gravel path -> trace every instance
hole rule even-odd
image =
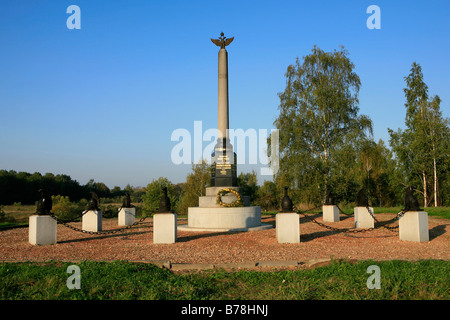
[[[379,228],[373,231],[362,233],[340,233],[326,229],[301,217],[301,244],[279,244],[276,239],[275,228],[260,231],[233,233],[179,232],[176,244],[153,244],[152,219],[148,218],[142,223],[121,233],[105,235],[92,235],[75,231],[58,224],[57,234],[58,244],[37,247],[28,243],[28,228],[13,229],[0,231],[0,261],[36,261],[55,260],[70,261],[89,260],[106,261],[119,260],[142,261],[168,260],[174,263],[212,263],[210,264],[262,261],[305,261],[324,258],[347,259],[364,259],[384,260],[399,259],[404,260],[435,259],[450,260],[450,245],[449,220],[429,217],[430,241],[420,243],[400,241],[397,232],[392,232],[384,228]],[[341,221],[336,223],[325,223],[338,228],[352,228],[354,218],[341,215]],[[116,219],[104,219],[103,230],[119,228]],[[384,221],[394,218],[395,214],[377,214],[377,220]],[[274,217],[263,217],[263,223],[274,224]],[[81,229],[81,222],[71,224]],[[187,223],[186,219],[179,219],[179,224]],[[318,216],[317,221],[322,222],[322,218]]]

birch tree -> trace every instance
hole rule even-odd
[[[405,184],[420,184],[423,203],[425,208],[434,200],[434,205],[438,206],[445,194],[439,195],[439,190],[442,186],[446,190],[449,166],[448,161],[449,148],[448,139],[450,138],[449,133],[448,119],[443,119],[440,109],[441,100],[438,95],[429,99],[428,88],[424,81],[421,66],[415,62],[411,66],[410,74],[405,78],[406,86],[404,90],[406,101],[405,106],[406,110],[405,125],[405,130],[398,129],[397,133],[389,129],[391,146],[396,155],[400,168],[404,173]]]
[[[280,102],[279,109],[280,113],[274,124],[280,131],[280,169],[278,173],[279,179],[297,189],[302,188],[309,188],[309,194],[321,197],[324,201],[330,189],[335,165],[335,152],[343,142],[348,135],[364,135],[368,132],[372,133],[372,122],[367,116],[358,115],[359,108],[358,93],[361,85],[359,76],[354,72],[354,65],[350,60],[347,52],[343,47],[332,52],[326,52],[315,46],[311,53],[301,60],[297,58],[295,64],[288,66],[286,74],[286,90],[279,94]]]

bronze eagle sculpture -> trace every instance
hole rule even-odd
[[[99,199],[96,193],[95,192],[91,192],[91,199],[89,201],[87,210],[91,210],[98,211],[99,209]]]
[[[234,37],[228,38],[225,37],[223,32],[221,32],[219,39],[211,39],[212,42],[216,45],[222,48],[224,48],[230,44],[233,41]]]
[[[37,202],[37,206],[36,213],[39,215],[49,215],[51,214],[52,206],[52,201],[51,194],[47,191],[49,190],[41,189],[39,191],[41,194],[41,199]]]

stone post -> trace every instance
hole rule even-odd
[[[291,212],[293,213],[276,213],[276,231],[277,241],[280,243],[300,243],[300,219],[297,213]]]
[[[173,213],[155,213],[153,217],[153,244],[171,244],[176,242],[177,236],[177,214]]]
[[[371,207],[362,206],[358,206],[354,208],[354,218],[355,228],[374,228],[374,220],[368,210],[372,211],[373,213],[373,208]]]
[[[82,230],[88,231],[97,232],[102,230],[102,211],[100,210],[89,210],[89,211],[85,213],[82,217]]]
[[[57,241],[57,221],[49,215],[33,215],[29,217],[29,243],[35,245],[44,245],[55,244]]]
[[[133,207],[127,208],[122,207],[119,212],[118,215],[118,225],[121,226],[126,226],[133,225],[135,222],[135,210],[137,210]]]
[[[335,205],[323,205],[323,221],[330,222],[338,222],[340,221],[339,210],[337,206]]]
[[[428,216],[427,212],[421,211],[408,211],[399,219],[399,239],[402,240],[407,241],[422,242],[429,241]]]

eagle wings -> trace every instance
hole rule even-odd
[[[228,38],[224,38],[223,33],[221,34],[222,36],[218,38],[220,39],[211,39],[212,42],[216,45],[222,48],[226,48],[224,47],[227,46],[233,41],[234,37]]]

